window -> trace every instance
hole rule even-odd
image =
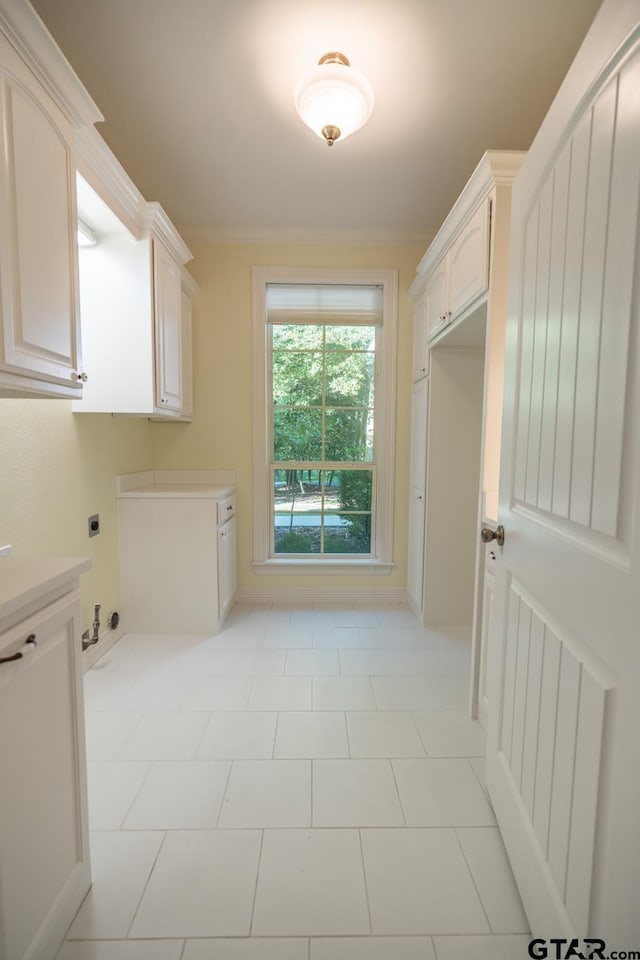
[[[348,567],[384,572],[390,570],[393,460],[396,271],[322,272],[254,268],[254,568],[259,569],[309,570],[309,566],[329,572]]]

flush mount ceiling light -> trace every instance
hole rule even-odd
[[[301,79],[297,87],[294,100],[297,111],[304,122],[331,147],[338,138],[344,139],[364,125],[370,117],[374,103],[373,90],[365,77],[351,67],[348,59],[341,52],[325,53],[311,73]]]

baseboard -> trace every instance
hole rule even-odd
[[[384,589],[374,588],[345,589],[335,588],[309,588],[303,589],[281,588],[239,588],[236,592],[235,603],[308,603],[328,605],[337,603],[342,604],[348,603],[355,604],[390,603],[408,605],[408,596],[405,588],[388,588]]]
[[[115,630],[107,629],[101,635],[97,643],[84,650],[82,654],[82,665],[83,673],[88,671],[98,659],[99,659],[123,636],[124,632],[122,625],[120,624]]]
[[[91,886],[91,874],[88,856],[84,862],[75,864],[68,879],[43,922],[34,939],[24,956],[25,960],[55,960],[66,933]]]

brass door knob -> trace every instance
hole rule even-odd
[[[489,543],[494,540],[499,546],[503,546],[505,538],[505,531],[503,525],[498,525],[495,530],[485,526],[481,528],[481,538],[484,543]]]

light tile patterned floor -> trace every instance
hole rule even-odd
[[[217,637],[125,636],[85,676],[93,886],[68,932],[57,960],[487,960],[518,960],[527,956],[528,927],[482,781],[484,734],[465,714],[470,653],[464,630],[424,630],[407,610],[394,606],[366,609],[293,607],[236,607]]]

